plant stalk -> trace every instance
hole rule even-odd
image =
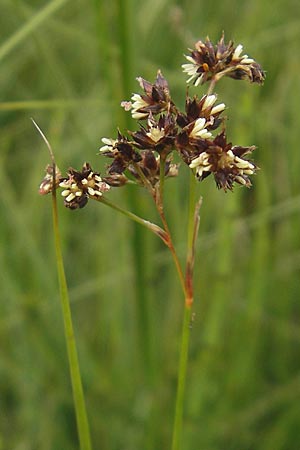
[[[172,255],[173,259],[178,275],[183,292],[185,297],[186,297],[186,285],[184,276],[178,256],[174,246],[169,228],[168,224],[166,220],[162,206],[158,205],[157,204],[157,209],[161,218],[163,225],[165,231],[168,237],[169,244],[168,247]]]
[[[124,209],[117,205],[111,202],[106,198],[103,196],[99,197],[93,197],[95,200],[100,202],[108,206],[124,215],[135,222],[149,229],[162,239],[165,244],[169,247],[170,246],[169,237],[165,231],[162,228],[155,224],[140,217],[129,211]]]
[[[99,197],[94,197],[95,200],[100,202],[114,209],[127,217],[137,223],[147,228],[153,232],[162,239],[165,244],[169,249],[172,255],[176,268],[181,284],[184,294],[185,292],[185,282],[184,277],[178,257],[172,241],[170,233],[164,214],[158,206],[159,213],[162,219],[164,229],[155,224],[140,217],[131,212],[120,207],[111,202],[103,196]]]
[[[183,410],[184,398],[186,382],[186,378],[188,355],[189,344],[190,336],[191,320],[192,314],[191,305],[185,303],[183,324],[182,331],[180,353],[179,365],[178,372],[177,391],[176,396],[175,415],[174,420],[172,442],[172,450],[179,450],[181,447],[181,440],[182,426]]]
[[[70,372],[75,410],[80,446],[81,450],[92,450],[89,426],[86,409],[79,364],[76,344],[71,314],[69,297],[62,254],[58,220],[58,216],[56,196],[56,190],[53,188],[52,195],[53,221],[53,225],[55,241],[56,256],[58,276],[60,291],[60,296],[63,316],[65,336]],[[55,164],[53,173],[55,174]]]
[[[186,263],[185,290],[185,299],[183,323],[180,350],[180,354],[178,370],[178,377],[174,420],[172,442],[172,450],[180,450],[181,446],[181,440],[183,416],[184,396],[186,384],[188,353],[189,349],[190,333],[192,321],[193,291],[193,277],[195,249],[199,226],[199,211],[201,204],[201,199],[196,203],[196,199],[195,178],[191,172],[190,177],[189,200],[188,225],[187,258]]]

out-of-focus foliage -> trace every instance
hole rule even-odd
[[[203,199],[196,271],[196,299],[186,396],[183,450],[299,450],[300,415],[300,330],[300,251],[299,102],[300,7],[296,0],[265,2],[257,0],[217,0],[213,2],[159,0],[94,2],[59,0],[46,1],[5,0],[1,3],[0,158],[1,251],[0,256],[1,299],[0,308],[0,449],[72,450],[78,447],[58,292],[51,223],[51,198],[37,196],[38,186],[49,158],[45,146],[29,119],[33,116],[50,141],[62,171],[89,161],[96,170],[103,170],[105,163],[97,154],[103,136],[115,137],[118,125],[122,130],[129,126],[128,115],[118,105],[138,90],[136,75],[154,82],[158,67],[168,79],[175,101],[184,102],[186,86],[181,67],[187,47],[207,35],[216,42],[224,29],[226,38],[243,44],[245,52],[259,61],[268,74],[263,87],[227,79],[220,80],[217,99],[229,108],[228,135],[236,145],[258,145],[254,157],[261,168],[250,191],[237,188],[233,194],[217,191],[210,177],[198,186]],[[68,281],[94,448],[103,450],[170,449],[182,307],[180,288],[170,256],[159,240],[142,229],[139,233],[128,220],[95,201],[78,212],[65,209],[60,201],[60,221]],[[182,166],[180,177],[166,181],[167,213],[181,258],[185,258],[188,169]],[[150,197],[130,185],[109,194],[114,201],[157,221]],[[201,94],[206,87],[189,90]]]

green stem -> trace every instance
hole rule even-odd
[[[163,206],[159,204],[156,204],[157,208],[158,211],[162,221],[164,229],[168,237],[169,249],[172,255],[179,278],[184,295],[186,296],[186,288],[185,279],[182,270],[180,262],[172,240],[171,235],[168,224],[165,217],[163,209]]]
[[[63,315],[65,336],[69,363],[70,372],[73,394],[80,445],[81,450],[92,450],[89,426],[86,410],[84,395],[83,391],[76,344],[72,321],[67,283],[65,275],[64,266],[61,248],[61,243],[59,230],[57,206],[56,195],[56,190],[53,188],[52,195],[53,220],[56,254],[58,276],[59,282],[61,303]],[[55,174],[55,167],[53,172]]]
[[[170,250],[175,264],[182,287],[184,294],[185,292],[185,283],[183,274],[179,260],[171,238],[170,232],[165,218],[163,212],[159,210],[160,215],[164,226],[164,231],[162,228],[155,224],[142,218],[127,210],[126,210],[111,202],[103,196],[99,197],[94,197],[95,200],[105,204],[131,219],[135,222],[147,228],[153,232],[160,237]]]
[[[169,246],[173,259],[175,264],[180,281],[183,291],[183,292],[186,296],[186,290],[183,273],[182,270],[177,254],[173,245],[172,240],[171,242],[172,246]]]
[[[153,196],[154,202],[161,219],[164,229],[168,237],[168,246],[173,258],[182,288],[184,295],[186,295],[185,285],[185,281],[180,262],[176,251],[173,243],[170,231],[164,212],[164,206],[163,202],[164,192],[165,168],[166,160],[166,155],[161,154],[160,157],[160,172],[159,191],[156,191]]]
[[[124,215],[135,222],[149,229],[161,238],[165,244],[169,247],[169,238],[167,234],[162,228],[155,224],[142,218],[127,210],[126,210],[111,202],[103,196],[99,197],[93,197],[93,199],[98,201],[108,206]]]
[[[183,408],[186,379],[187,365],[190,334],[191,314],[191,305],[185,304],[183,325],[181,343],[178,376],[176,399],[175,413],[173,430],[172,445],[172,450],[179,450],[181,446],[180,444],[182,428]]]
[[[173,427],[172,450],[179,450],[181,447],[181,438],[183,417],[184,395],[186,383],[187,367],[190,333],[192,313],[193,297],[193,278],[194,260],[196,240],[199,226],[199,212],[201,201],[196,203],[195,177],[191,172],[190,177],[189,203],[188,222],[188,232],[187,255],[186,267],[185,288],[185,304],[181,342],[178,372],[178,380],[176,397],[175,414]]]

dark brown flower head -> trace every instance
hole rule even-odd
[[[64,197],[64,202],[65,206],[71,209],[75,209],[84,207],[88,201],[88,198],[92,197],[96,198],[102,196],[102,193],[109,190],[110,186],[102,180],[99,173],[93,172],[89,163],[84,163],[81,171],[78,171],[72,168],[69,169],[67,178],[63,178],[60,183],[59,186],[63,188],[62,196]]]
[[[136,78],[144,92],[144,94],[134,94],[131,98],[132,102],[125,101],[120,104],[127,110],[125,111],[131,110],[132,117],[138,120],[147,118],[150,114],[155,115],[165,111],[169,111],[172,104],[168,84],[160,71],[158,71],[156,80],[154,84],[147,81],[140,77]]]
[[[129,140],[119,132],[118,135],[118,139],[116,140],[105,138],[102,139],[102,141],[105,145],[100,148],[99,153],[104,156],[111,158],[114,160],[108,169],[108,174],[122,174],[127,168],[129,164],[133,162],[137,162],[141,160],[141,156],[134,148],[131,142],[127,141]]]
[[[209,130],[214,130],[220,125],[222,121],[219,117],[225,108],[224,102],[214,106],[216,101],[217,97],[216,95],[204,95],[200,100],[195,95],[193,99],[188,96],[187,95],[185,109],[187,114],[178,113],[177,118],[177,124],[182,128],[183,128],[200,118],[205,118],[205,127]]]
[[[188,83],[192,81],[196,85],[203,84],[207,81],[213,78],[218,79],[225,75],[235,79],[245,79],[249,81],[261,84],[265,78],[265,74],[260,65],[246,55],[241,55],[243,47],[242,45],[234,46],[233,41],[229,41],[229,44],[224,43],[224,33],[217,45],[213,45],[208,36],[203,43],[200,39],[195,45],[195,50],[190,50],[190,55],[185,57],[190,63],[182,65],[183,71],[189,75]]]
[[[46,166],[45,172],[45,176],[41,182],[39,188],[39,194],[44,195],[48,194],[48,193],[52,192],[53,188],[53,165],[51,164],[50,166],[50,164]],[[61,178],[61,173],[57,166],[55,164],[55,189],[57,188],[60,182]]]
[[[142,160],[137,164],[145,176],[152,186],[156,186],[159,182],[160,176],[160,156],[156,156],[152,150],[147,150],[141,152]],[[173,164],[171,158],[166,160],[165,167],[165,177],[176,177],[178,174],[178,164]],[[129,169],[130,173],[134,176],[139,183],[144,184],[144,183],[135,165],[130,165],[128,169]]]
[[[140,130],[131,134],[134,140],[136,146],[140,149],[151,149],[155,150],[159,153],[163,152],[166,154],[169,152],[173,145],[177,130],[176,131],[174,119],[170,114],[165,115],[161,115],[158,120],[155,120],[151,113],[148,118],[146,126],[140,126]]]
[[[236,183],[248,187],[252,186],[248,175],[253,175],[257,168],[255,164],[243,158],[243,156],[252,152],[255,148],[254,146],[248,147],[234,146],[230,143],[227,143],[225,131],[223,131],[217,135],[214,140],[209,140],[203,141],[197,157],[196,157],[190,162],[189,167],[195,170],[197,178],[201,181],[209,175],[213,173],[218,189],[222,188],[225,191],[233,189],[233,184]]]

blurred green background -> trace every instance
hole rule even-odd
[[[210,177],[197,187],[203,199],[195,279],[195,319],[192,331],[184,421],[183,450],[300,450],[300,232],[300,153],[299,149],[300,93],[300,8],[298,0],[263,2],[259,0],[186,1],[164,0],[126,1],[2,0],[0,22],[1,37],[0,54],[0,168],[1,242],[0,265],[1,292],[0,313],[0,450],[70,450],[78,447],[55,264],[50,198],[39,196],[37,190],[49,158],[44,144],[29,119],[33,116],[50,141],[60,168],[79,167],[86,160],[102,171],[106,162],[97,155],[101,137],[115,137],[118,125],[123,130],[132,125],[118,104],[140,90],[134,78],[139,75],[153,82],[159,67],[168,80],[174,99],[183,106],[186,87],[181,67],[187,47],[208,36],[216,42],[224,29],[226,39],[244,44],[244,52],[259,61],[268,74],[263,87],[224,78],[217,87],[219,101],[228,105],[228,134],[236,145],[258,145],[254,157],[261,169],[251,190],[237,188],[233,194],[218,191]],[[101,204],[91,203],[81,211],[66,210],[60,201],[59,211],[65,262],[94,449],[105,450],[164,450],[170,447],[183,300],[170,255],[159,240]],[[185,258],[188,171],[183,166],[179,178],[166,182],[167,215],[182,262]],[[151,220],[157,220],[151,201],[145,193],[131,187],[113,190],[109,198]],[[190,90],[202,94],[202,88]]]

